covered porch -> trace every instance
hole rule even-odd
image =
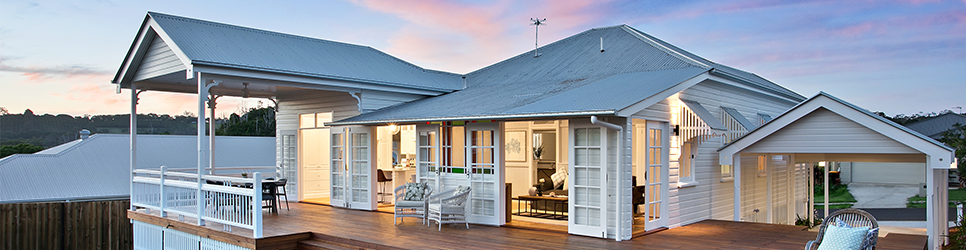
[[[813,197],[813,178],[817,175],[824,176],[825,197],[828,198],[829,176],[829,167],[825,167],[825,173],[813,173],[813,165],[822,162],[885,162],[924,163],[927,189],[926,230],[929,240],[929,249],[939,249],[946,241],[948,226],[947,210],[948,206],[947,171],[956,164],[951,149],[938,142],[826,93],[819,93],[771,121],[759,127],[737,140],[719,149],[719,163],[724,167],[733,167],[735,174],[734,198],[734,221],[746,220],[751,210],[758,214],[758,209],[745,200],[747,196],[743,192],[757,187],[744,185],[740,178],[756,178],[755,173],[766,174],[768,178],[772,178],[767,161],[780,158],[784,167],[808,180],[804,182],[805,188],[798,187],[796,196]],[[812,220],[815,203],[829,203],[826,201],[814,201],[808,197],[805,204],[807,220]],[[769,198],[773,190],[770,180],[767,190]],[[829,214],[828,206],[824,206],[824,214]],[[770,222],[772,210],[770,206],[768,210]],[[885,245],[880,241],[879,248]]]
[[[252,249],[287,249],[321,247],[345,247],[369,249],[561,249],[647,249],[653,248],[678,249],[706,248],[711,249],[801,249],[807,241],[815,238],[816,232],[807,231],[801,226],[780,225],[760,223],[709,220],[635,237],[626,241],[617,241],[572,235],[563,232],[474,225],[473,230],[467,230],[460,225],[446,225],[441,232],[434,227],[428,227],[411,218],[396,226],[392,226],[393,214],[336,208],[328,206],[299,203],[293,203],[291,211],[282,212],[277,216],[266,216],[264,221],[265,235],[260,238],[252,238],[250,230],[238,229],[228,232],[223,231],[218,223],[210,223],[205,226],[198,226],[190,221],[181,222],[139,212],[129,212],[129,216],[141,223],[146,223],[161,230],[185,232]],[[880,237],[877,249],[921,249],[926,245],[926,236],[891,233]]]

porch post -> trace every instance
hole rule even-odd
[[[773,188],[773,176],[772,155],[766,153],[765,157],[765,161],[766,181],[766,200],[767,204],[766,211],[766,223],[773,223],[773,195],[774,195]]]
[[[741,221],[741,154],[737,153],[732,157],[733,163],[733,170],[732,168],[734,191],[734,205],[734,221]]]
[[[209,174],[215,174],[215,123],[216,101],[219,96],[212,94],[208,102],[208,104],[210,111],[209,136],[209,169],[210,167]]]
[[[823,185],[824,193],[824,208],[823,225],[825,222],[826,224],[825,219],[827,219],[829,215],[829,176],[830,162],[825,161],[824,172],[824,187]]]
[[[133,201],[134,191],[134,182],[133,184],[134,175],[133,171],[136,169],[137,161],[137,142],[136,138],[137,134],[136,130],[137,126],[137,114],[136,109],[138,101],[138,93],[136,85],[133,81],[130,85],[131,97],[130,127],[130,168],[129,177],[130,199]],[[134,211],[134,202],[128,202],[130,203],[129,210]]]
[[[935,187],[933,182],[935,181],[935,170],[931,168],[931,162],[928,155],[926,157],[926,183],[927,187],[926,200],[926,226],[928,240],[927,243],[928,249],[939,249],[938,243],[939,241],[936,232],[937,225],[936,218],[937,209],[935,195]],[[944,214],[949,209],[943,209]],[[949,207],[947,205],[943,207]]]
[[[197,148],[198,152],[197,159],[197,177],[196,196],[197,200],[196,209],[198,221],[198,225],[205,225],[203,218],[204,210],[204,199],[202,189],[202,185],[205,166],[205,154],[207,153],[205,147],[205,113],[206,115],[205,105],[208,95],[208,89],[202,77],[201,72],[197,72],[198,100],[197,134]]]
[[[814,179],[814,162],[807,162],[806,165],[808,175],[807,192],[807,211],[808,215],[809,225],[814,221]]]

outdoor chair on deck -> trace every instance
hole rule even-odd
[[[277,185],[273,182],[263,182],[261,190],[262,190],[262,197],[261,201],[263,202],[263,209],[270,208],[270,213],[278,214],[278,199],[276,194],[277,190]]]
[[[287,197],[287,191],[286,187],[287,183],[287,179],[280,179],[276,181],[275,180],[276,187],[276,197],[280,200],[282,199],[279,197],[285,197],[284,200],[286,206],[286,210],[290,212],[290,210]]]
[[[469,202],[467,201],[471,191],[471,187],[464,187],[460,186],[454,190],[444,191],[429,197],[428,202],[428,221],[437,221],[440,231],[442,224],[448,223],[465,223],[468,230],[469,228],[466,218],[466,206]]]
[[[404,217],[414,217],[421,218],[423,224],[426,224],[427,201],[429,197],[433,192],[433,188],[425,185],[424,183],[419,185],[424,185],[421,195],[417,193],[411,194],[419,197],[418,200],[414,199],[406,200],[405,198],[407,194],[407,187],[414,184],[408,183],[394,189],[394,225],[396,225],[396,219],[399,218],[401,223]]]
[[[817,236],[816,240],[809,241],[806,245],[805,250],[818,249],[823,244],[835,244],[835,247],[827,246],[822,248],[835,249],[840,249],[844,243],[846,245],[851,244],[861,247],[858,249],[871,250],[876,246],[879,228],[876,219],[870,214],[862,210],[848,208],[850,209],[842,209],[832,213],[824,219]]]

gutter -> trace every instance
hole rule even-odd
[[[503,115],[488,115],[466,116],[442,117],[416,118],[385,119],[379,120],[349,121],[342,121],[326,123],[329,126],[364,125],[395,123],[431,122],[440,121],[480,120],[502,120],[528,118],[564,117],[574,116],[616,115],[616,110],[598,110],[596,111],[580,111],[564,112],[542,113],[517,114]]]

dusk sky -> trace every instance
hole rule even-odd
[[[626,24],[710,60],[752,72],[809,98],[822,90],[871,111],[883,111],[889,115],[925,113],[966,107],[966,0],[946,1],[641,1],[199,1],[34,1],[0,0],[0,106],[18,114],[29,108],[35,113],[82,115],[129,113],[129,91],[116,94],[116,86],[110,83],[148,11],[157,12],[310,37],[370,46],[422,67],[464,74],[530,50],[534,47],[534,29],[529,18],[546,18],[548,26],[540,26],[539,41],[541,46],[592,28]],[[197,110],[195,95],[148,92],[142,94],[138,113],[179,114]],[[257,105],[258,99],[219,98],[219,117]]]

